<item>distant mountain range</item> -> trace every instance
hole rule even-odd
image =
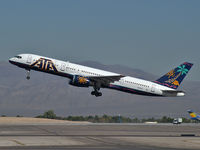
[[[26,71],[22,69],[12,65],[7,62],[0,62],[0,115],[14,116],[18,115],[29,116],[36,116],[50,109],[54,110],[58,116],[79,115],[101,115],[105,114],[112,115],[121,115],[129,117],[137,117],[141,118],[154,117],[161,117],[165,115],[172,117],[187,117],[188,115],[186,111],[188,109],[192,109],[200,113],[200,82],[184,81],[180,89],[186,91],[186,97],[152,97],[140,96],[107,89],[101,89],[103,96],[98,98],[90,95],[92,88],[85,88],[73,87],[68,84],[69,80],[66,78],[56,76],[34,71],[31,71],[31,79],[26,81]],[[87,61],[85,62],[80,62],[79,64],[115,72],[140,78],[150,80],[155,80],[159,77],[138,69],[133,69],[125,66],[117,65],[104,65],[97,62]]]

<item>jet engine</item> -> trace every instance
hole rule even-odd
[[[83,87],[88,87],[92,84],[91,83],[88,77],[81,76],[77,75],[74,75],[72,80],[70,80],[69,84],[74,86]]]

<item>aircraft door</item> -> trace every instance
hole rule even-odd
[[[65,71],[66,64],[64,63],[62,63],[61,66],[61,71]]]
[[[153,92],[154,94],[156,86],[153,84],[152,83],[151,92]]]
[[[29,65],[32,61],[32,55],[28,55],[27,59],[27,63],[29,63]]]

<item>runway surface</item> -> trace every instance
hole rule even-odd
[[[183,124],[179,125],[167,124],[104,124],[93,124],[87,123],[83,124],[79,123],[55,123],[51,124],[45,123],[35,123],[34,125],[30,124],[14,124],[10,125],[8,124],[0,125],[0,149],[14,149],[29,150],[38,149],[36,150],[44,149],[57,150],[68,149],[79,150],[83,149],[94,150],[92,149],[99,150],[113,149],[118,150],[122,149],[125,150],[150,150],[148,149],[157,150],[155,149],[162,150],[183,149],[187,150],[192,149],[200,149],[200,124]]]

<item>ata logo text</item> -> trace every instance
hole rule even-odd
[[[33,67],[36,67],[42,70],[49,71],[51,71],[58,72],[53,62],[51,62],[53,61],[48,59],[42,58],[38,59],[37,61],[30,65]]]

